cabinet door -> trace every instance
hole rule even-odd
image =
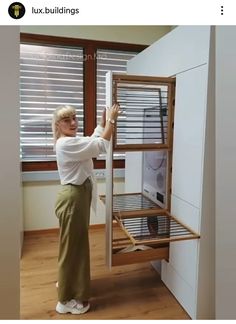
[[[202,190],[204,153],[205,137],[206,111],[207,77],[207,65],[196,68],[177,75],[176,80],[176,107],[174,119],[175,121],[173,147],[173,167],[172,190],[172,194],[182,200],[187,202],[195,207],[200,208],[201,204],[201,196]]]
[[[106,198],[105,202],[106,210],[106,263],[109,268],[112,266],[112,247],[113,233],[112,224],[113,196],[112,198],[113,192],[113,165],[112,167],[113,161],[113,148],[112,146],[113,140],[111,137],[109,148],[107,152],[106,159]],[[106,76],[106,107],[111,107],[112,105],[112,73],[108,72]]]

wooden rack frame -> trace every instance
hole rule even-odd
[[[107,263],[109,267],[117,265],[128,264],[160,259],[169,260],[169,246],[171,242],[194,239],[198,239],[200,236],[170,214],[171,179],[172,165],[173,124],[174,112],[175,84],[175,79],[171,78],[160,78],[120,75],[108,73],[106,82],[108,90],[107,100],[106,105],[110,106],[115,102],[119,102],[118,90],[124,86],[128,89],[128,95],[131,88],[139,91],[142,87],[150,90],[155,89],[156,94],[160,101],[160,93],[162,86],[166,87],[168,94],[166,102],[167,117],[164,129],[162,115],[158,115],[159,122],[163,127],[160,137],[162,139],[158,143],[154,141],[149,143],[137,141],[137,143],[121,143],[119,140],[119,132],[117,131],[114,135],[107,154],[106,166],[107,170],[106,179],[106,195],[100,196],[101,200],[106,206],[106,247]],[[164,209],[143,193],[128,193],[116,195],[113,194],[113,152],[122,151],[128,152],[137,151],[143,152],[148,150],[153,151],[163,150],[167,152],[167,176],[166,201]],[[117,129],[119,129],[120,122],[118,118],[117,125]],[[125,125],[129,126],[130,119]]]
[[[112,231],[118,231],[117,226],[122,230],[123,236],[120,231],[118,236],[113,235],[112,252],[112,265],[119,265],[160,259],[164,259],[168,261],[169,255],[169,243],[178,241],[198,239],[200,236],[187,226],[174,217],[166,210],[154,203],[147,197],[141,193],[130,193],[126,194],[113,195],[113,214]],[[105,205],[106,202],[106,197],[102,194],[100,198]]]
[[[115,151],[122,151],[126,150],[131,151],[142,150],[163,149],[170,148],[172,141],[171,133],[173,117],[174,94],[175,88],[175,78],[138,77],[123,75],[119,75],[113,74],[113,102],[118,102],[120,105],[123,112],[117,119],[116,132],[113,139],[113,146]],[[121,143],[120,135],[127,136],[127,141],[131,141],[130,136],[133,136],[132,143]],[[150,119],[148,122],[148,119],[146,127],[142,117],[143,117],[146,112]],[[159,136],[148,138],[144,135],[153,136],[153,129],[155,129],[156,134],[159,133]],[[142,103],[137,103],[140,97],[142,97]],[[124,132],[124,128],[128,132]],[[127,96],[126,100],[123,98]],[[166,121],[164,120],[164,113]]]
[[[159,210],[153,215],[141,215],[138,217],[123,217],[115,216],[116,221],[121,227],[134,245],[155,245],[164,243],[168,243],[176,241],[194,239],[200,236],[178,220],[167,211],[163,210]]]
[[[126,194],[119,194],[113,195],[113,216],[117,216],[122,218],[127,216],[130,217],[136,217],[143,213],[145,210],[145,215],[151,215],[156,214],[157,211],[162,210],[164,209],[162,208],[156,204],[142,193],[128,193]],[[105,204],[106,203],[106,199],[105,195],[101,195],[100,197],[101,201]]]

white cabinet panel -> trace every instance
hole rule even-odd
[[[236,240],[235,229],[236,225],[235,210],[235,194],[236,174],[235,170],[236,162],[236,120],[235,97],[236,81],[235,77],[236,73],[236,26],[217,26],[216,29],[216,129],[216,211],[215,209],[216,246],[216,319],[236,319],[236,305],[235,301],[236,297]]]
[[[125,191],[126,193],[137,192],[142,192],[142,169],[143,165],[142,160],[143,162],[143,156],[142,152],[126,152],[126,159],[125,166],[126,164],[125,171]]]
[[[187,202],[182,200],[176,196],[172,195],[171,198],[171,214],[176,217],[179,221],[183,222],[184,224],[188,226],[194,231],[201,234],[200,232],[201,222],[200,216],[200,212],[199,208],[197,208],[191,205]]]
[[[192,287],[194,291],[196,291],[197,283],[198,256],[198,250],[199,240],[191,240],[187,241],[174,242],[170,244],[170,256],[169,263],[175,270],[179,275],[181,277]]]
[[[175,118],[174,127],[173,158],[172,194],[189,203],[196,207],[200,208],[201,204],[202,176],[204,144],[205,132],[206,112],[207,75],[207,65],[205,65],[177,75]]]
[[[208,62],[209,52],[210,26],[182,26],[178,27],[150,46],[130,61],[128,62],[127,71],[130,74],[135,74],[153,76],[172,76],[197,66],[204,64]]]
[[[198,283],[198,275],[199,253],[199,240],[195,240],[191,241],[185,241],[173,243],[170,246],[170,256],[168,266],[167,264],[165,268],[168,274],[165,274],[165,279],[162,280],[168,285],[165,281],[166,280],[172,282],[172,280],[176,280],[175,285],[180,288],[183,284],[183,289],[179,289],[173,293],[178,295],[179,301],[182,300],[182,306],[186,309],[190,310],[189,314],[193,315],[193,309],[195,309],[195,305],[190,303],[191,299],[196,304],[195,297],[197,291]],[[199,209],[180,199],[172,195],[171,200],[171,214],[190,227],[198,233],[199,233],[200,223],[200,213]],[[193,296],[186,295],[186,287],[191,286]],[[169,275],[173,276],[173,278],[168,278]],[[168,268],[171,267],[171,270]],[[162,273],[164,273],[164,269]]]
[[[175,272],[178,274],[178,280],[183,280],[192,287],[193,291],[197,291],[197,275],[199,259],[198,260],[199,246],[199,240],[194,240],[192,241],[185,241],[173,243],[170,246],[170,252],[169,265],[174,268]],[[190,227],[194,230],[199,233],[200,221],[199,209],[179,199],[172,195],[171,204],[171,214]]]
[[[165,284],[188,313],[191,317],[193,319],[197,318],[196,317],[196,295],[194,290],[175,270],[172,266],[165,261],[162,261],[162,276],[161,274],[162,279]]]
[[[113,161],[112,142],[112,136],[111,139],[109,147],[106,156],[106,262],[109,267],[111,267],[112,261],[112,247],[110,243],[112,240],[112,217],[111,219],[112,211],[112,194],[113,178],[112,165]],[[109,70],[106,75],[106,106],[111,108],[112,104],[112,74]]]

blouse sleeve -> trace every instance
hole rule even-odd
[[[98,156],[102,154],[106,153],[110,142],[100,137],[62,137],[57,141],[56,148],[57,154],[59,159],[63,159],[64,162],[81,161],[87,160]]]
[[[100,125],[98,125],[94,130],[94,131],[90,138],[94,138],[99,137],[101,136],[104,130],[104,128]]]

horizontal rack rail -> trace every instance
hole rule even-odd
[[[142,193],[127,193],[125,194],[119,194],[113,195],[113,215],[119,214],[119,217],[125,217],[127,216],[130,217],[139,215],[141,213],[152,214],[157,212],[157,210],[163,210],[163,208],[162,208],[147,197]],[[101,201],[105,204],[106,200],[105,194],[100,196]]]
[[[144,215],[134,218],[135,217],[127,218],[119,218],[116,214],[115,218],[117,222],[129,238],[133,245],[153,245],[167,243],[176,241],[180,241],[194,239],[198,239],[200,236],[189,228],[189,227],[177,220],[174,216],[170,215],[167,211],[164,210],[159,212],[155,215]]]

